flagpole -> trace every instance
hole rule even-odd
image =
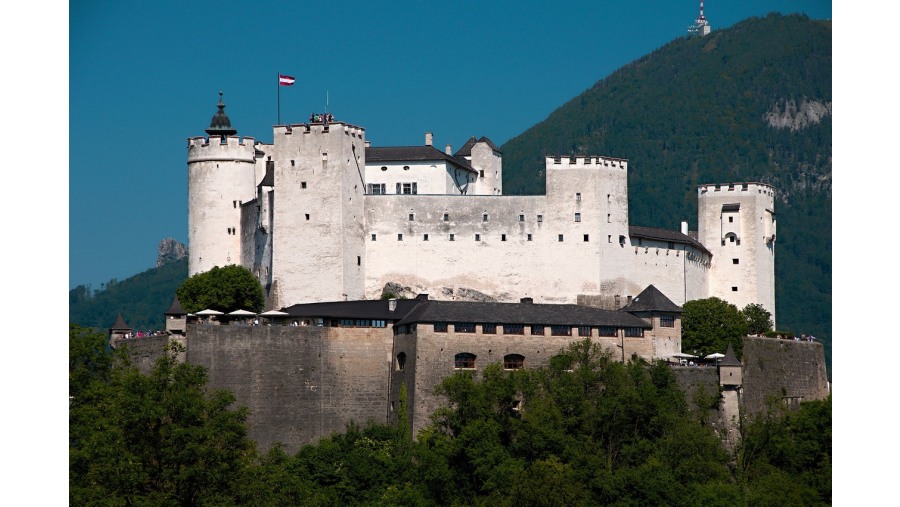
[[[281,86],[280,79],[280,72],[279,72],[276,77],[277,95],[278,99],[277,100],[277,125],[281,125],[280,118],[280,90]]]

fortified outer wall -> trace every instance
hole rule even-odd
[[[120,348],[125,347],[133,365],[138,368],[141,373],[148,374],[159,358],[165,356],[165,348],[169,341],[169,335],[156,335],[154,336],[117,340],[114,348]]]
[[[284,443],[286,452],[295,453],[304,445],[335,432],[343,432],[350,421],[386,423],[391,362],[391,328],[336,328],[337,332],[327,327],[257,326],[237,326],[189,324],[186,361],[208,368],[210,388],[229,389],[236,395],[238,405],[250,408],[248,423],[251,436],[264,452],[278,442]]]
[[[824,349],[822,343],[764,338],[746,337],[743,341],[742,363],[743,385],[741,398],[744,415],[752,415],[764,412],[767,398],[772,397],[782,400],[790,407],[794,407],[801,401],[824,399],[829,395]]]

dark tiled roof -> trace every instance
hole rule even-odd
[[[721,366],[742,366],[742,363],[737,359],[731,344],[729,344],[726,351],[725,356],[718,364]]]
[[[170,307],[163,315],[167,315],[180,316],[187,315],[187,312],[183,308],[179,300],[176,295]]]
[[[402,146],[400,147],[367,147],[365,150],[366,162],[393,162],[416,161],[446,161],[462,169],[474,172],[475,171],[468,162],[447,154],[431,146]]]
[[[270,164],[266,163],[266,171],[264,176],[262,180],[259,185],[263,186],[267,186],[271,187],[274,186],[274,164]]]
[[[235,135],[237,132],[232,126],[228,117],[224,111],[225,105],[222,99],[223,92],[219,91],[220,98],[217,111],[212,118],[209,128],[205,131],[211,136],[228,136]]]
[[[633,299],[631,303],[622,308],[621,311],[632,312],[662,311],[667,312],[675,312],[679,313],[684,312],[682,308],[676,305],[653,285],[649,285],[646,289]]]
[[[120,312],[117,317],[115,322],[110,329],[113,330],[132,330],[125,322]]]
[[[477,140],[473,135],[455,154],[455,156],[460,157],[471,156],[471,150],[476,143],[482,142],[486,143],[491,149],[497,152],[500,152],[499,148],[489,139],[483,136],[483,137]]]
[[[722,211],[725,212],[735,212],[740,210],[740,203],[735,203],[731,204],[724,204],[722,207]]]
[[[653,240],[668,241],[690,245],[710,255],[712,255],[700,242],[693,238],[680,232],[666,229],[635,226],[629,226],[629,235],[633,237],[639,237]]]
[[[490,303],[484,302],[443,301],[424,301],[398,323],[399,325],[417,322],[478,322],[518,324],[569,325],[605,325],[621,327],[633,327],[650,328],[646,321],[629,313],[569,304]]]
[[[409,313],[419,302],[418,300],[406,300],[400,299],[396,301],[397,306],[394,312],[389,311],[389,300],[369,300],[326,302],[301,304],[292,305],[281,310],[287,313],[292,317],[352,318],[359,319],[399,320]]]

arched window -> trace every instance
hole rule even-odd
[[[518,369],[522,369],[524,366],[524,356],[517,354],[508,354],[504,356],[504,369],[513,370]]]
[[[396,370],[398,371],[402,371],[405,369],[406,355],[404,352],[401,352],[397,355],[396,360]]]
[[[454,362],[454,369],[474,369],[476,356],[470,353],[459,353],[455,355]]]

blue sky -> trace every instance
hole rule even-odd
[[[277,118],[277,72],[296,76],[296,86],[281,88],[281,122],[303,123],[312,111],[328,109],[339,119],[363,126],[374,145],[421,145],[424,131],[433,131],[435,146],[460,146],[472,135],[489,137],[499,145],[547,117],[549,113],[621,66],[681,36],[698,13],[698,1],[446,2],[371,1],[367,2],[132,2],[79,0],[69,6],[69,288],[85,283],[96,289],[111,278],[121,280],[155,266],[157,244],[167,236],[187,244],[187,195],[186,138],[204,134],[222,90],[228,113],[238,133],[270,143]],[[767,12],[805,12],[813,18],[831,18],[831,1],[728,1],[707,0],[704,12],[715,30]]]

